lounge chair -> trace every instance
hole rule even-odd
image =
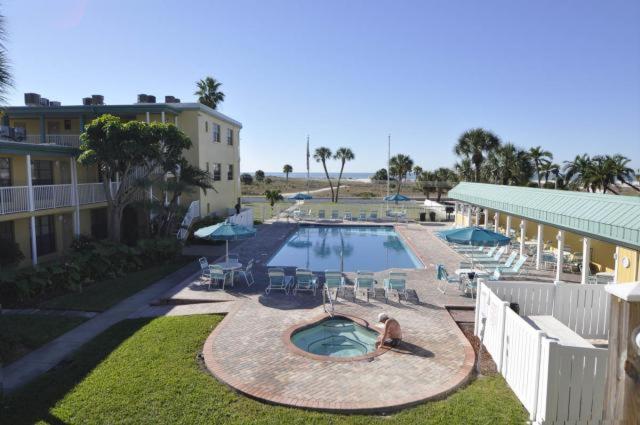
[[[225,273],[221,266],[217,265],[210,265],[209,268],[210,269],[209,276],[210,274],[209,284],[207,290],[210,290],[212,285],[220,285],[223,290],[224,290],[226,282],[228,277],[231,277],[231,282],[233,282],[233,273],[231,272]]]
[[[339,291],[343,291],[343,297],[344,293],[345,282],[344,278],[341,272],[335,271],[325,270],[325,281],[324,285],[327,290],[334,289],[336,290],[334,299],[337,299]]]
[[[493,269],[498,268],[506,269],[512,267],[513,264],[518,254],[518,252],[514,250],[511,253],[507,258],[504,263],[498,262],[500,261],[493,263],[485,263],[487,262],[482,263],[482,267],[488,271],[492,271]]]
[[[489,257],[477,258],[470,256],[471,257],[473,262],[476,263],[494,263],[499,262],[499,261],[502,256],[506,251],[506,246],[502,246],[501,248],[496,251],[493,257]]]
[[[352,213],[348,211],[349,212],[345,212],[343,219],[346,221],[351,221],[353,220]]]
[[[504,275],[519,275],[524,274],[525,270],[523,266],[526,261],[527,261],[528,257],[526,256],[520,256],[520,257],[516,263],[510,268],[506,269],[502,269],[501,268],[500,273]]]
[[[372,294],[375,298],[375,286],[376,280],[375,280],[373,272],[367,271],[357,271],[355,283],[355,291],[362,290],[366,293],[367,303],[369,300],[369,295]],[[355,292],[354,293],[354,299],[355,297]]]
[[[327,217],[325,215],[325,211],[324,209],[320,209],[319,211],[318,209],[318,218],[319,220],[323,220]]]
[[[369,220],[372,221],[377,221],[378,219],[378,215],[376,211],[371,211],[369,216]]]
[[[289,289],[291,285],[293,280],[293,276],[286,276],[282,268],[272,268],[268,270],[269,284],[265,290],[265,294],[268,295],[273,290],[282,290],[285,294],[289,294]]]
[[[205,257],[201,257],[200,259],[199,257],[199,262],[201,269],[201,277],[209,279],[210,277],[210,270],[209,266],[208,261]]]
[[[393,291],[396,291],[398,295],[398,302],[401,303],[401,295],[404,295],[406,300],[406,273],[402,272],[390,272],[388,278],[384,279],[385,301],[388,303],[389,294]]]
[[[362,209],[359,213],[359,221],[366,221],[366,212],[363,210]]]
[[[296,269],[295,282],[293,289],[293,294],[296,295],[298,291],[308,291],[312,292],[314,296],[316,295],[317,283],[317,277],[313,275],[312,271],[305,269]]]
[[[238,274],[243,276],[244,277],[248,287],[249,287],[256,282],[255,281],[253,275],[253,269],[254,261],[252,258],[248,263],[244,269],[242,269],[238,270]]]
[[[332,210],[331,215],[331,219],[334,220],[339,220],[339,214],[338,210]]]

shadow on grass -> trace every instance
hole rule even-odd
[[[113,326],[83,346],[73,355],[31,383],[19,389],[2,400],[1,422],[14,425],[23,424],[31,424],[40,421],[51,424],[67,424],[51,414],[51,409],[61,400],[97,366],[104,360],[121,344],[152,320],[152,317],[142,319],[126,320]]]

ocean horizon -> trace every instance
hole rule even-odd
[[[374,172],[344,172],[342,176],[343,179],[368,179],[376,173]],[[306,179],[308,173],[304,172],[294,172],[289,174],[289,179]],[[324,172],[310,172],[308,176],[312,179],[325,179],[326,177]],[[265,171],[265,176],[280,177],[284,178],[285,174],[281,172],[269,172]],[[336,178],[339,176],[339,172],[329,172],[329,176],[332,178]],[[252,175],[255,175],[253,171]]]

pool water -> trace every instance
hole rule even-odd
[[[351,357],[360,356],[376,351],[375,343],[379,333],[358,324],[349,319],[335,317],[324,320],[308,328],[295,332],[291,337],[291,341],[299,348],[310,353],[318,355],[334,357]]]
[[[354,272],[358,270],[380,271],[392,268],[425,268],[420,261],[395,231],[392,227],[374,226],[301,226],[286,242],[269,262],[267,266],[278,267],[294,267],[310,269],[314,271],[337,270],[348,272]]]

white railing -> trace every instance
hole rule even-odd
[[[74,147],[79,147],[80,143],[79,136],[78,134],[46,134],[44,143],[49,144],[53,144],[61,146]],[[37,134],[30,134],[25,136],[24,142],[31,144],[42,144],[42,140],[41,135]]]
[[[184,217],[180,227],[176,235],[178,239],[182,240],[186,240],[188,236],[189,232],[189,228],[191,224],[195,218],[200,217],[200,201],[192,201]]]
[[[0,187],[0,214],[9,214],[29,211],[29,193],[28,186],[13,186],[11,187]]]
[[[84,183],[82,184],[78,184],[78,191],[79,203],[82,205],[102,202],[106,202],[106,197],[103,183]]]
[[[244,208],[238,214],[234,214],[228,217],[229,222],[244,226],[246,227],[253,228],[253,208]],[[235,208],[231,211],[235,212]]]
[[[604,388],[607,364],[607,349],[569,346],[562,345],[535,328],[510,308],[510,303],[518,303],[522,315],[551,315],[583,337],[606,338],[604,314],[608,317],[608,307],[602,307],[603,303],[608,304],[608,297],[602,285],[553,284],[514,282],[480,282],[476,304],[475,331],[478,336],[484,318],[484,345],[495,361],[498,369],[530,414],[530,419],[539,423],[598,423],[602,418]],[[602,308],[602,314],[595,314],[596,308]]]
[[[74,205],[73,185],[69,184],[65,184],[63,185],[41,185],[33,186],[34,209],[36,210],[66,207]]]

